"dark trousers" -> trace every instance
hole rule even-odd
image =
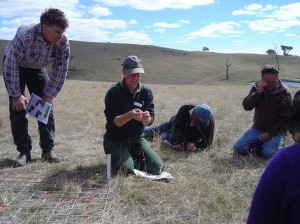
[[[14,111],[12,108],[12,103],[13,97],[9,96],[9,108],[11,125],[11,129],[15,145],[17,146],[17,150],[22,153],[26,153],[30,152],[32,148],[32,144],[31,139],[28,133],[28,121],[26,117],[26,110],[18,111]],[[19,68],[20,72],[20,86],[21,94],[25,96],[25,88],[26,85],[31,96],[32,92],[41,97],[44,89],[49,79],[47,72],[45,68],[41,69]],[[53,111],[51,110],[47,124],[41,123],[43,122],[38,122],[38,127],[40,138],[40,146],[44,152],[47,152],[54,149],[55,129],[55,125]]]
[[[132,139],[127,142],[123,142],[118,139],[108,136],[106,133],[104,136],[104,143],[103,141],[104,150],[106,154],[111,154],[111,165],[113,173],[116,173],[118,170],[123,169],[128,173],[132,174],[134,173],[133,169],[135,168],[144,171],[148,173],[157,175],[161,173],[163,168],[163,163],[160,157],[151,147],[147,140],[142,137],[136,139]]]

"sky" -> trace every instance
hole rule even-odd
[[[245,53],[266,54],[267,49],[274,49],[278,54],[282,54],[281,45],[292,47],[290,54],[300,56],[300,2],[289,0],[262,0],[258,1],[252,0],[17,0],[0,0],[0,39],[12,40],[18,27],[24,24],[38,23],[41,13],[47,8],[51,7],[58,8],[64,11],[69,21],[69,27],[66,32],[70,40],[93,42],[128,43],[133,44],[150,45],[188,51],[202,51],[205,46],[210,52],[225,53]]]

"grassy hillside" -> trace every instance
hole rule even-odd
[[[97,43],[71,41],[71,54],[68,78],[72,79],[96,81],[117,81],[121,75],[121,65],[122,61],[126,55],[135,54],[140,56],[144,65],[146,73],[143,77],[143,82],[154,84],[191,84],[195,85],[202,84],[221,84],[246,82],[257,80],[260,74],[260,69],[264,63],[276,64],[276,60],[275,56],[254,54],[224,54],[209,52],[192,52],[152,46],[127,44]],[[300,57],[286,56],[279,56],[280,67],[282,79],[289,80],[300,81],[299,71],[300,63]],[[226,62],[228,57],[228,64],[232,64],[229,68],[229,80],[225,80]],[[8,41],[0,40],[0,51],[2,53]],[[0,63],[2,68],[2,59]]]

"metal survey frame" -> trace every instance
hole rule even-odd
[[[0,223],[22,223],[27,224],[36,223],[57,223],[80,224],[103,223],[103,214],[106,207],[108,197],[110,188],[111,172],[111,156],[109,153],[106,158],[106,183],[100,183],[100,176],[98,180],[74,179],[61,179],[53,177],[42,180],[37,177],[30,178],[12,177],[6,177],[3,174],[0,180]],[[60,189],[63,183],[65,187],[69,185],[69,189]]]

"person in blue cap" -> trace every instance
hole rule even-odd
[[[172,116],[170,120],[159,125],[157,127],[147,128],[144,131],[145,136],[149,139],[153,139],[155,135],[160,135],[164,143],[178,150],[185,151],[190,151],[192,152],[205,149],[211,145],[213,141],[215,124],[213,115],[212,110],[207,104],[201,104],[197,105],[193,104],[188,104],[180,107],[180,108],[175,116]]]

